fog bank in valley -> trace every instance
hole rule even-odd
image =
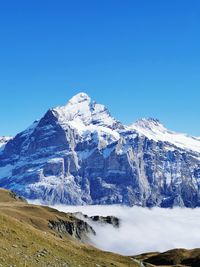
[[[104,250],[115,252],[126,255],[133,255],[153,251],[164,251],[175,248],[193,248],[200,247],[200,209],[192,209],[182,208],[166,209],[156,208],[150,209],[138,207],[133,207],[117,206],[113,205],[109,206],[73,206],[57,205],[53,208],[66,212],[75,212],[79,211],[90,216],[95,215],[100,215],[104,216],[111,215],[118,217],[120,220],[120,225],[119,229],[115,228],[110,225],[102,225],[98,223],[91,223],[97,234],[96,236],[92,236],[92,241],[95,245],[97,247]]]

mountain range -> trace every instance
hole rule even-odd
[[[200,206],[200,138],[174,132],[167,129],[157,120],[152,118],[142,119],[129,126],[123,124],[111,116],[107,108],[95,102],[86,93],[79,93],[70,99],[66,105],[50,109],[46,113],[40,120],[36,121],[28,128],[14,137],[0,137],[0,187],[12,190],[18,194],[28,199],[38,199],[45,203],[52,204],[59,203],[75,205],[94,204],[122,204],[131,206],[136,205],[147,207],[172,207],[176,206],[187,207],[195,207]]]

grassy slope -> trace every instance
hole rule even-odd
[[[59,218],[63,220],[76,220],[76,218],[47,207],[42,207],[28,204],[18,199],[8,191],[0,189],[0,266],[26,266],[30,267],[43,266],[63,266],[77,267],[81,266],[92,267],[105,266],[103,267],[115,266],[119,266],[123,267],[128,266],[139,266],[128,257],[124,257],[116,254],[104,252],[82,243],[76,240],[69,235],[58,236],[59,234],[49,229],[48,224],[48,220],[56,220]]]

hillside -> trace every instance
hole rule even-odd
[[[194,249],[190,250],[182,249],[174,249],[163,253],[154,252],[156,253],[148,253],[137,256],[135,256],[136,259],[144,261],[143,262],[143,263],[150,267],[151,266],[170,266],[195,267],[199,267],[200,265],[200,249]]]
[[[90,227],[80,220],[69,214],[62,213],[50,208],[27,204],[26,202],[18,198],[12,193],[6,190],[0,189],[0,266],[15,266],[20,267],[25,266],[32,267],[39,266],[43,267],[48,266],[65,267],[92,266],[90,267],[105,266],[117,266],[121,267],[130,266],[138,266],[138,264],[134,263],[130,258],[121,256],[116,254],[103,252],[89,245],[85,244],[78,239],[87,237],[87,233],[91,231]],[[71,225],[71,227],[61,227],[58,232],[57,229],[51,229],[49,222],[63,222],[67,226]],[[73,229],[72,236],[65,229]]]

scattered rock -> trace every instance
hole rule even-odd
[[[44,248],[45,249],[40,250],[37,252],[37,256],[38,258],[43,257],[44,257],[48,254],[48,250]]]

